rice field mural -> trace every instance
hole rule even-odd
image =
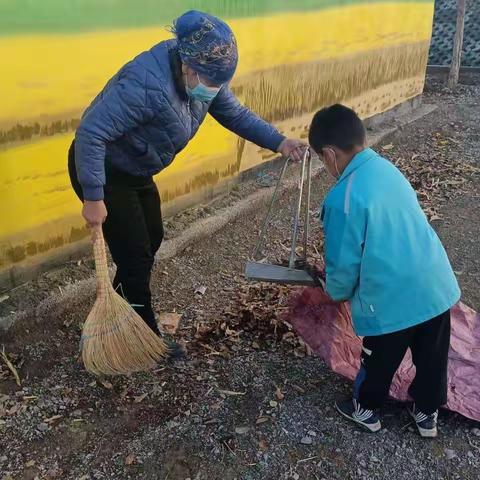
[[[45,0],[38,2],[23,0],[3,0],[0,4],[0,57],[2,61],[0,116],[0,202],[2,209],[0,228],[0,273],[15,265],[83,238],[86,234],[80,214],[80,206],[70,187],[66,167],[67,150],[83,110],[111,76],[126,62],[142,51],[171,36],[165,28],[176,16],[191,8],[208,11],[228,20],[237,37],[241,60],[232,87],[242,101],[291,136],[304,136],[312,113],[323,105],[340,101],[355,107],[364,118],[380,113],[422,92],[432,24],[433,0],[401,1],[333,0],[109,0]],[[170,167],[156,177],[164,202],[175,202],[178,198],[265,161],[272,155],[237,138],[208,117],[195,138]]]

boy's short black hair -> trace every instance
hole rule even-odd
[[[346,152],[350,152],[357,146],[364,146],[366,135],[365,128],[361,120],[355,112],[355,111],[343,105],[336,104],[329,107],[324,108],[316,113],[312,121],[309,132],[309,142],[312,148],[319,154],[325,146],[334,146]]]

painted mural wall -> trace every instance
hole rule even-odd
[[[228,19],[237,37],[240,54],[239,69],[232,85],[239,99],[290,136],[304,137],[313,112],[324,105],[342,101],[354,107],[364,118],[382,112],[422,92],[432,27],[433,1],[297,0],[0,0],[0,56],[2,65],[0,79],[0,273],[14,265],[87,236],[80,214],[80,205],[70,188],[66,168],[67,150],[83,110],[111,76],[126,62],[142,51],[171,36],[165,28],[178,15],[191,8],[203,10]],[[272,154],[242,141],[208,117],[197,136],[168,169],[156,176],[163,202],[174,202],[180,197],[267,160]]]

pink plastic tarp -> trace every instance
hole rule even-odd
[[[324,360],[334,372],[353,380],[358,372],[361,349],[361,339],[353,333],[350,312],[348,304],[338,304],[331,302],[328,296],[319,288],[306,288],[292,299],[291,307],[285,320],[292,325],[298,334],[313,351]],[[452,330],[448,372],[448,402],[446,407],[469,418],[480,421],[480,315],[460,302],[452,310]],[[415,368],[412,363],[410,352],[408,352],[393,381],[390,392],[392,397],[401,401],[410,400],[407,391],[415,373]]]

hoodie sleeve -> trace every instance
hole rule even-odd
[[[272,151],[276,152],[281,143],[285,138],[276,128],[255,114],[246,107],[241,104],[229,88],[227,86],[222,88],[213,101],[209,109],[209,113],[223,126],[243,138],[256,144],[261,147],[266,148]]]
[[[322,215],[325,240],[326,288],[331,298],[336,301],[343,301],[351,299],[359,282],[361,264],[366,228],[366,213],[360,209],[342,208],[324,206]]]
[[[118,78],[103,92],[101,97],[87,112],[82,119],[75,137],[75,155],[78,178],[83,190],[85,200],[103,200],[103,187],[105,183],[105,162],[106,144],[119,138],[134,127],[147,122],[153,117],[153,112],[148,103],[148,91],[146,87],[146,70],[132,68],[120,73]]]

